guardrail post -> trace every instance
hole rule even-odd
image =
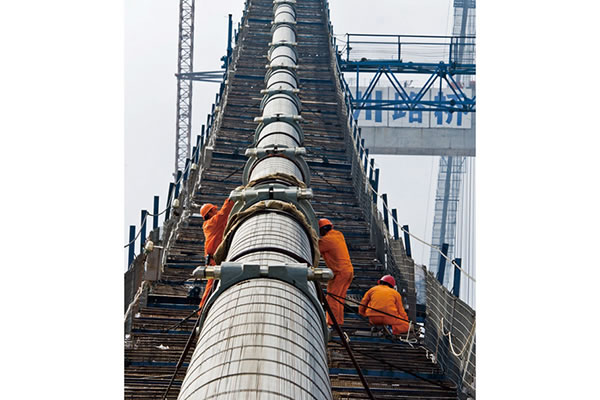
[[[153,211],[153,230],[154,230],[158,228],[158,224],[159,204],[159,196],[154,196]]]
[[[369,149],[365,149],[364,169],[365,176],[367,174],[367,170],[369,155]]]
[[[374,160],[372,157],[370,161],[369,178],[369,183],[372,183],[373,179]]]
[[[135,248],[135,225],[130,225],[129,230],[129,242],[128,263],[128,268],[132,263],[134,259],[135,251],[134,246]]]
[[[359,154],[359,158],[362,160],[364,152],[364,144],[365,140],[363,139],[361,139],[360,142]]]
[[[175,185],[174,183],[170,183],[168,192],[166,210],[164,221],[167,222],[170,216],[170,213],[172,201],[172,197]]]
[[[192,151],[192,157],[191,159],[192,163],[196,163],[197,161],[196,162],[198,151],[198,150],[197,146],[193,146]]]
[[[232,51],[232,44],[231,46],[232,38],[232,31],[233,25],[232,18],[232,14],[228,14],[228,33],[227,54],[227,59],[225,65],[225,71],[229,65],[230,60]]]
[[[392,209],[392,222],[393,230],[394,240],[398,240],[399,238],[399,232],[397,218],[397,209]]]
[[[403,225],[403,233],[405,245],[405,249],[407,257],[412,258],[411,244],[410,239],[409,230],[409,226],[407,225]]]
[[[183,182],[186,182],[188,177],[190,164],[190,160],[191,159],[187,158],[186,159],[184,170]]]
[[[459,297],[460,291],[461,272],[460,269],[455,266],[454,267],[454,279],[452,293],[453,291],[454,296]],[[457,258],[453,260],[460,268],[461,266],[461,258]]]
[[[387,194],[382,194],[383,211],[384,223],[389,233],[389,224],[388,211],[389,213],[388,206],[388,201]]]
[[[348,33],[347,34],[346,50],[347,56],[346,61],[349,61],[350,45],[350,37]]]
[[[201,149],[205,148],[204,147],[205,141],[205,125],[202,125],[201,130],[201,137],[200,141],[201,145]]]
[[[141,213],[141,224],[140,231],[141,229],[140,240],[140,253],[142,253],[144,248],[146,237],[146,222],[148,211],[146,210],[142,210]]]
[[[176,182],[174,198],[177,199],[179,195],[179,192],[181,184],[181,177],[182,173],[179,169],[177,172],[176,178]]]
[[[373,190],[374,188],[373,195],[373,202],[376,206],[377,204],[377,197],[379,178],[379,168],[375,169],[375,178],[373,184]]]
[[[443,243],[441,249],[442,255],[444,256],[440,255],[438,270],[437,274],[437,278],[441,285],[443,286],[445,270],[446,260],[445,256],[447,256],[449,245],[448,243]]]

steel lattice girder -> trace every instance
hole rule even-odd
[[[357,98],[349,93],[355,110],[414,111],[475,112],[476,96],[469,98],[460,87],[453,75],[475,75],[475,64],[449,64],[442,62],[437,64],[431,63],[405,63],[394,61],[368,61],[350,62],[339,59],[341,72],[356,72],[358,81],[359,72],[368,73],[374,73],[366,91]],[[413,73],[431,74],[416,96],[410,96],[397,79],[396,75],[396,74]],[[399,96],[399,100],[384,100],[370,99],[373,90],[383,75],[385,75]],[[439,94],[437,100],[422,100],[430,88],[439,82]],[[444,100],[442,94],[442,84],[444,80],[453,92],[455,99]]]

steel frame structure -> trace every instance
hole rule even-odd
[[[174,175],[178,171],[182,171],[185,167],[186,160],[189,156],[190,152],[191,125],[192,113],[192,80],[181,74],[191,73],[193,69],[193,54],[194,24],[195,0],[180,0],[179,27],[178,61],[177,80],[177,106],[176,129],[175,168]]]
[[[229,14],[228,25],[227,54],[221,58],[224,70],[214,71],[193,72],[193,54],[194,20],[195,4],[194,0],[180,0],[179,40],[178,49],[178,70],[176,74],[177,80],[177,115],[176,130],[175,167],[174,176],[180,171],[184,171],[186,162],[190,155],[192,120],[192,103],[193,81],[220,83],[224,81],[224,76],[230,63],[232,52],[232,14]]]
[[[439,163],[438,182],[435,206],[435,213],[432,230],[432,242],[434,246],[440,247],[444,244],[448,245],[448,256],[453,259],[457,254],[455,249],[458,204],[460,200],[460,189],[465,171],[463,167],[465,163],[465,157],[442,156]],[[454,0],[454,25],[453,32],[459,39],[455,48],[456,52],[456,61],[460,63],[474,60],[474,52],[470,53],[465,51],[464,40],[470,34],[475,32],[474,20],[475,8],[475,0],[468,1],[464,0]],[[441,257],[435,249],[431,249],[430,258],[430,266],[434,273],[439,273],[438,261],[442,262]],[[441,284],[449,288],[451,280],[456,282],[455,270],[451,268],[441,275]],[[469,259],[467,254],[464,265],[467,270],[471,271],[474,260]],[[471,299],[462,299],[472,304]]]
[[[340,55],[344,52],[338,51],[338,62],[342,72],[356,72],[356,96],[350,94],[355,110],[362,110],[435,111],[454,112],[475,112],[476,98],[467,96],[455,76],[475,75],[476,69],[475,64],[460,62],[465,45],[474,43],[475,36],[432,36],[398,35],[347,34],[346,55],[345,59]],[[436,45],[448,50],[448,59],[437,63],[423,62],[408,62],[402,61],[401,45]],[[397,59],[369,59],[351,60],[351,43],[370,46],[385,45],[398,45]],[[399,81],[396,74],[429,74],[430,76],[415,96],[410,96]],[[398,96],[398,100],[383,100],[371,99],[372,92],[383,76],[387,78]],[[364,94],[359,93],[360,72],[373,74],[367,89]],[[397,38],[397,42],[383,41],[351,41],[351,36],[389,38]],[[410,38],[448,40],[449,43],[412,42],[404,43],[400,42],[403,37]],[[424,100],[425,94],[438,83],[439,90],[435,100]],[[446,100],[442,93],[444,81],[453,93],[453,98]]]

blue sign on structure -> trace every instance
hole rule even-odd
[[[354,116],[359,122],[360,126],[367,127],[373,127],[377,126],[386,127],[440,128],[470,129],[472,116],[470,112],[421,111],[422,105],[416,105],[417,110],[405,110],[401,105],[395,104],[392,110],[354,110]],[[364,105],[371,106],[387,101],[396,101],[401,100],[399,92],[391,87],[377,87],[372,91],[371,96],[364,100]],[[440,95],[439,88],[432,89],[425,94],[421,100],[426,102],[445,101],[453,100],[458,101],[458,97],[451,88],[445,87]],[[406,92],[411,100],[416,99],[420,89],[407,87]],[[359,87],[358,98],[366,91],[367,87]],[[464,87],[463,91],[467,96],[471,96],[472,90]],[[355,96],[356,87],[354,87],[353,96]]]

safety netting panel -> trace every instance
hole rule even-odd
[[[432,273],[426,272],[426,292],[427,312],[425,324],[425,345],[445,373],[457,386],[459,395],[461,399],[475,398],[475,386],[476,374],[475,369],[476,347],[475,311],[441,285]]]

